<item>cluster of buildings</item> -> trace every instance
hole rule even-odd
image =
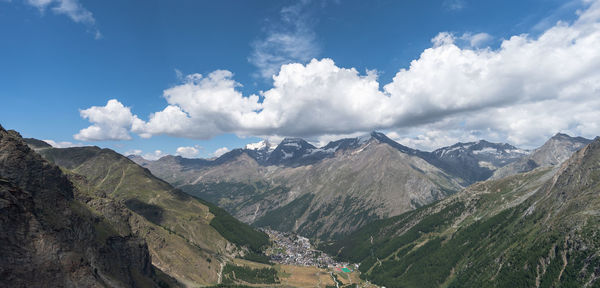
[[[284,232],[268,229],[262,229],[262,231],[268,234],[273,244],[266,252],[266,253],[274,263],[303,266],[314,266],[324,268],[346,267],[349,263],[343,263],[336,261],[329,255],[321,251],[314,249],[311,245],[309,239],[290,232]]]

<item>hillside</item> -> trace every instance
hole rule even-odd
[[[114,230],[105,218],[91,211],[84,205],[75,199],[76,192],[70,182],[58,167],[45,161],[25,144],[17,132],[4,130],[0,125],[0,231],[0,283],[1,287],[107,287],[153,287],[174,285],[175,283],[152,265],[147,245],[144,240],[131,235],[122,236]]]
[[[251,251],[260,252],[262,246],[268,244],[267,236],[238,221],[222,209],[188,195],[174,188],[167,183],[153,176],[148,170],[141,167],[125,157],[109,149],[101,149],[97,147],[58,148],[44,148],[36,150],[47,160],[61,167],[70,177],[80,194],[83,202],[91,207],[93,211],[106,217],[121,235],[135,235],[145,239],[148,244],[153,264],[185,285],[193,286],[217,283],[222,266],[231,257],[247,254]]]
[[[323,245],[326,249],[342,258],[361,263],[362,277],[388,287],[597,287],[600,268],[600,237],[598,213],[600,206],[600,138],[576,153],[560,167],[547,167],[497,180],[482,182],[437,203],[388,219],[378,221],[331,245]]]

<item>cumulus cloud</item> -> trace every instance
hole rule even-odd
[[[305,62],[316,56],[319,51],[319,47],[316,41],[316,35],[311,26],[311,19],[307,8],[311,1],[304,0],[298,2],[293,5],[282,8],[280,12],[280,18],[276,21],[270,21],[265,28],[266,35],[263,38],[255,40],[252,44],[253,51],[247,60],[259,69],[259,75],[264,78],[270,79],[278,72],[281,65],[296,62]]]
[[[80,110],[80,116],[94,124],[80,131],[73,137],[77,140],[84,141],[119,140],[130,140],[131,137],[128,131],[133,130],[137,131],[140,128],[136,127],[144,124],[137,116],[132,114],[130,108],[125,106],[116,99],[110,99],[105,106],[94,106],[84,110]]]
[[[97,40],[103,36],[96,27],[96,21],[91,12],[81,5],[78,0],[27,0],[24,2],[38,9],[43,13],[49,8],[56,14],[64,15],[70,18],[74,22],[83,24],[90,28]]]
[[[278,74],[273,77],[273,88],[256,95],[243,96],[231,72],[219,70],[204,76],[197,74],[187,76],[184,82],[163,91],[168,107],[151,115],[145,123],[129,112],[115,131],[105,133],[117,139],[126,139],[127,128],[145,137],[161,134],[192,138],[208,138],[224,133],[270,137],[279,136],[321,137],[325,135],[344,135],[382,129],[406,135],[402,141],[423,147],[463,139],[496,137],[517,144],[530,145],[539,143],[559,131],[591,137],[600,133],[595,114],[599,111],[600,73],[600,11],[600,1],[595,1],[571,23],[560,22],[535,38],[526,34],[512,36],[502,41],[498,49],[479,47],[486,35],[465,37],[473,44],[465,46],[456,44],[460,37],[444,32],[433,38],[431,47],[423,51],[419,57],[411,62],[409,67],[398,71],[389,84],[380,83],[375,72],[369,71],[362,73],[353,68],[339,67],[330,59],[313,60],[306,64],[296,63],[282,65]],[[94,127],[110,128],[88,116]]]
[[[226,153],[230,151],[227,147],[220,147],[222,148],[218,148],[213,154],[214,157],[219,157]]]
[[[492,36],[486,33],[465,33],[459,38],[462,40],[466,41],[470,47],[476,48],[481,47],[490,42],[493,38]]]
[[[185,158],[192,158],[196,157],[199,153],[200,152],[197,148],[190,146],[185,146],[183,147],[178,147],[176,150],[176,154]]]
[[[135,155],[140,156],[142,155],[143,151],[139,149],[132,149],[134,150],[129,150],[124,153],[123,155],[127,156],[131,155]]]
[[[160,150],[156,150],[153,152],[145,153],[140,149],[133,149],[125,152],[123,155],[128,156],[132,155],[139,156],[147,160],[151,160],[152,161],[160,159],[160,158],[169,155]]]
[[[216,70],[205,77],[200,74],[194,74],[187,76],[184,83],[164,91],[164,97],[169,104],[164,110],[151,114],[148,122],[139,125],[134,125],[141,122],[134,120],[130,124],[134,124],[133,131],[144,137],[148,137],[158,134],[163,134],[193,138],[207,139],[228,130],[230,131],[238,129],[238,125],[249,117],[256,115],[256,111],[262,107],[258,102],[259,98],[256,94],[246,98],[236,89],[240,84],[234,81],[232,72],[222,70]]]
[[[141,155],[144,159],[154,161],[152,160],[157,160],[164,156],[168,155],[164,153],[160,150],[155,150],[154,152],[150,153],[148,153]]]

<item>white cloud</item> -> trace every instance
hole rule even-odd
[[[267,34],[264,38],[255,40],[252,44],[253,51],[247,60],[259,69],[259,75],[264,78],[270,79],[278,72],[281,65],[297,62],[305,62],[316,56],[319,52],[319,47],[316,41],[316,35],[312,29],[310,21],[312,20],[307,11],[310,1],[299,1],[293,5],[282,8],[279,21],[271,22],[265,29]]]
[[[344,135],[380,129],[392,130],[404,133],[404,142],[424,147],[461,139],[495,137],[524,145],[538,144],[554,133],[560,131],[591,137],[600,134],[596,113],[600,110],[598,97],[600,90],[600,35],[600,1],[595,1],[571,24],[560,22],[537,37],[526,35],[516,35],[502,41],[499,49],[463,47],[456,44],[457,37],[449,33],[441,33],[432,40],[432,47],[423,51],[418,59],[412,61],[409,68],[399,70],[390,83],[379,83],[375,72],[360,73],[354,68],[339,67],[330,59],[313,60],[306,64],[295,63],[283,65],[278,74],[273,77],[273,87],[261,93],[263,101],[256,95],[245,96],[241,94],[231,72],[219,70],[204,76],[196,74],[188,76],[185,82],[164,91],[168,106],[163,110],[150,115],[149,121],[143,122],[130,113],[119,127],[147,137],[160,134],[192,138],[208,138],[224,133],[235,133],[241,136],[261,136],[269,139],[282,136],[317,137],[325,135]],[[470,46],[480,45],[484,36],[478,36]],[[430,130],[436,133],[424,133]]]
[[[124,156],[128,156],[133,155],[140,156],[145,159],[147,160],[151,160],[152,161],[160,159],[160,158],[168,155],[160,150],[156,150],[153,152],[145,153],[140,149],[133,149],[127,151],[123,153]]]
[[[176,150],[176,154],[185,158],[192,158],[196,157],[199,153],[199,151],[197,148],[190,146],[185,146],[183,147],[178,147]]]
[[[466,5],[465,1],[463,0],[445,0],[442,5],[445,8],[452,11],[459,11],[464,9]]]
[[[62,148],[77,147],[84,146],[83,144],[79,143],[74,143],[67,141],[61,141],[57,142],[53,140],[47,139],[45,139],[41,141],[43,141],[47,143],[53,147],[58,148]]]
[[[222,148],[218,148],[213,154],[214,157],[219,157],[226,153],[230,151],[227,147],[220,147]]]
[[[81,130],[73,137],[77,140],[84,141],[119,140],[130,140],[129,130],[136,130],[138,125],[144,125],[142,121],[132,114],[130,108],[125,106],[117,100],[111,98],[105,106],[94,106],[84,110],[80,110],[81,117],[89,120],[93,125]]]
[[[91,29],[96,39],[103,37],[99,31],[96,27],[96,21],[91,12],[81,5],[81,3],[77,0],[26,0],[25,2],[30,5],[36,8],[41,12],[44,13],[48,7],[56,14],[61,14],[69,17],[72,21],[86,25],[87,27]]]
[[[127,151],[122,155],[128,156],[130,155],[134,155],[141,156],[143,152],[143,151],[139,149],[135,149]]]
[[[193,138],[205,139],[229,130],[237,130],[240,122],[244,122],[246,118],[255,115],[255,111],[262,106],[258,103],[259,97],[255,95],[245,97],[235,88],[240,85],[232,79],[233,73],[223,70],[217,70],[205,77],[199,74],[194,74],[187,76],[184,83],[164,91],[164,96],[169,105],[164,109],[151,115],[149,121],[145,124],[136,126],[133,131],[144,137],[149,137],[156,134],[163,134]]]
[[[152,153],[147,153],[142,155],[142,156],[144,159],[154,161],[152,160],[157,160],[164,156],[169,155],[164,153],[160,150],[156,150]]]
[[[479,140],[481,138],[476,131],[466,131],[458,129],[443,130],[436,127],[429,127],[425,128],[421,127],[413,130],[412,132],[416,135],[409,136],[405,133],[399,133],[393,130],[385,135],[403,145],[413,148],[426,151],[431,151],[441,147],[449,146],[459,142],[470,142]]]
[[[469,45],[471,47],[476,48],[481,47],[490,42],[493,38],[492,36],[486,33],[478,33],[474,34],[470,33],[465,33],[459,38],[462,40],[466,41]]]

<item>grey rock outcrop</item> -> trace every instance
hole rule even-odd
[[[117,236],[99,217],[94,215],[82,204],[74,199],[73,187],[71,183],[55,165],[50,164],[29,148],[17,132],[4,130],[0,125],[0,287],[122,287],[157,286],[153,279],[154,273],[146,243],[138,238]]]

